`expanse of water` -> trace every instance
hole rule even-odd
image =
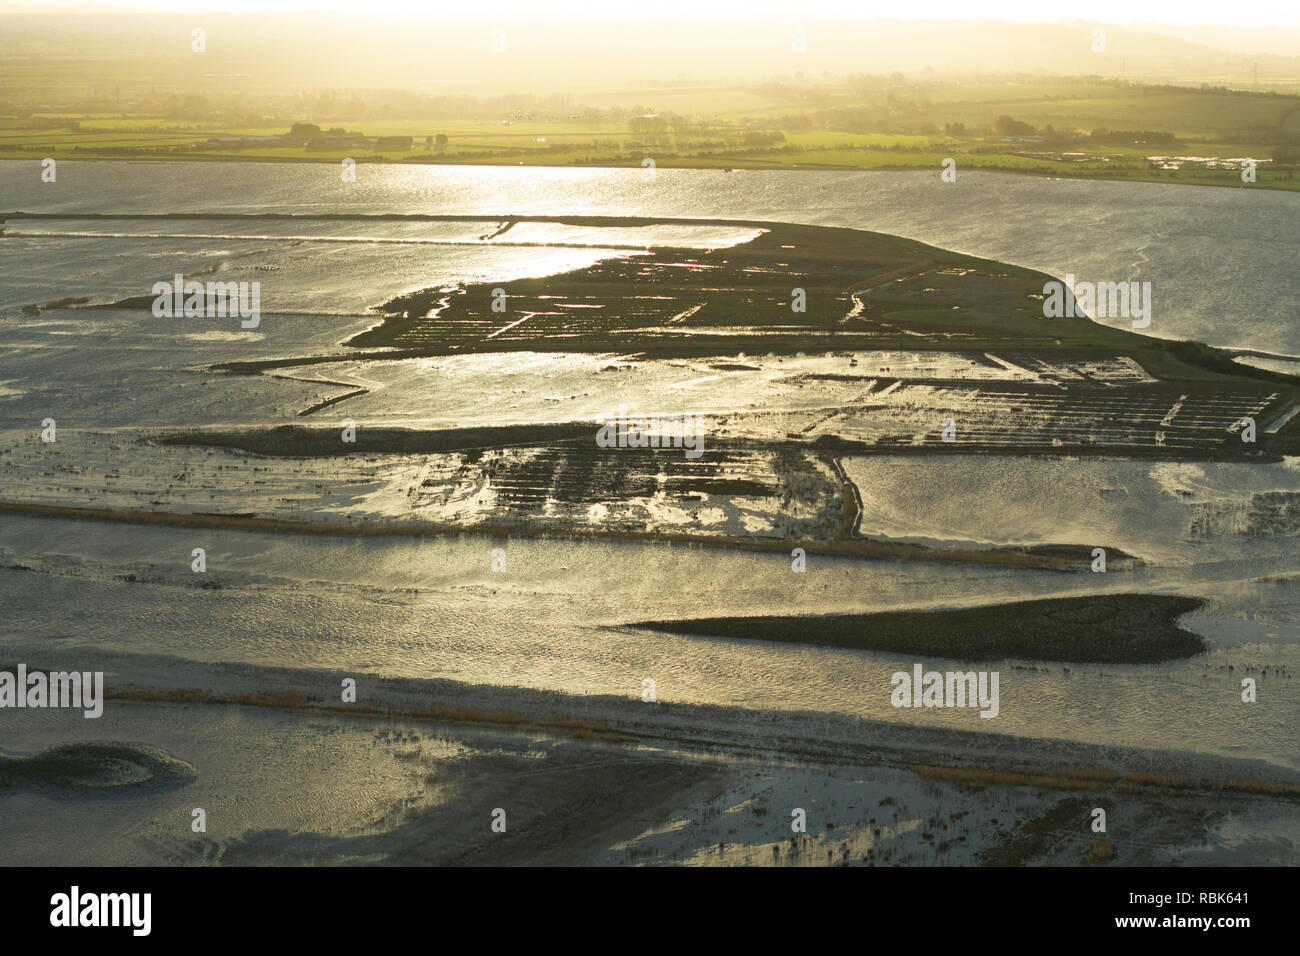
[[[57,183],[41,183],[38,161],[0,161],[0,210],[61,213],[176,213],[483,214],[568,214],[756,219],[862,228],[902,235],[942,247],[1088,281],[1152,281],[1153,317],[1148,334],[1293,355],[1300,353],[1300,314],[1294,306],[1300,280],[1300,194],[1244,188],[1192,187],[1172,184],[1099,182],[962,171],[956,183],[944,184],[936,173],[885,171],[748,171],[658,170],[651,179],[643,170],[409,166],[363,166],[355,183],[344,183],[333,165],[59,162]]]
[[[761,710],[815,710],[989,732],[1252,757],[1300,770],[1292,729],[1300,722],[1300,564],[1284,562],[1288,580],[1258,580],[1244,563],[1102,575],[1020,571],[978,566],[812,559],[807,572],[795,574],[785,556],[620,542],[501,540],[472,536],[437,539],[339,539],[138,527],[6,517],[0,561],[31,567],[0,569],[0,599],[8,615],[0,655],[14,660],[35,644],[71,662],[77,647],[187,659],[313,668],[638,697],[644,677],[655,679],[660,700],[735,705]],[[1007,661],[985,666],[1001,672],[1001,713],[990,721],[969,710],[896,710],[890,705],[891,674],[912,668],[914,656],[763,642],[675,636],[628,626],[637,621],[695,616],[803,613],[965,605],[1073,593],[1128,591],[1205,594],[1212,602],[1186,622],[1213,641],[1212,653],[1162,665],[1049,665]],[[188,565],[190,549],[200,542],[208,551],[207,587],[197,587]],[[1239,678],[1248,673],[1260,681],[1261,704],[1242,705]],[[506,571],[491,572],[491,547],[506,547]],[[968,662],[927,658],[927,668],[968,669]]]
[[[10,518],[0,521],[0,554],[11,567],[0,571],[0,603],[8,642],[256,663],[348,668],[593,693],[635,693],[650,675],[669,699],[773,709],[806,708],[899,720],[888,704],[889,674],[912,663],[892,655],[662,635],[622,625],[652,618],[947,606],[1105,589],[1189,593],[1213,598],[1189,623],[1215,642],[1212,654],[1171,665],[1139,667],[1005,667],[1003,716],[993,722],[937,710],[908,712],[904,719],[990,731],[1253,756],[1295,767],[1300,704],[1292,674],[1300,668],[1300,566],[1285,534],[1262,541],[1188,541],[1182,512],[1147,466],[1038,466],[1009,487],[996,462],[949,463],[925,481],[926,462],[861,464],[877,472],[866,530],[893,536],[976,540],[1046,540],[1092,536],[1158,560],[1158,566],[1126,574],[1095,575],[885,562],[825,561],[796,577],[785,557],[615,543],[510,542],[508,576],[487,571],[488,539],[333,541],[228,533],[203,537],[220,589],[195,588],[187,569],[194,532]],[[358,183],[344,184],[329,165],[60,163],[58,183],[42,184],[36,162],[0,162],[0,210],[70,213],[591,214],[776,220],[874,229],[1080,279],[1153,281],[1156,295],[1152,333],[1285,353],[1300,353],[1300,316],[1293,307],[1300,236],[1300,196],[1283,193],[962,173],[953,186],[922,173],[657,171],[482,168],[363,167]],[[398,291],[441,283],[569,268],[624,250],[556,245],[491,249],[417,241],[464,236],[463,227],[323,223],[316,241],[295,245],[312,227],[236,220],[177,240],[177,224],[113,226],[130,238],[8,237],[0,304],[0,412],[4,430],[29,431],[53,408],[63,428],[138,427],[183,419],[193,424],[290,418],[305,401],[302,384],[268,378],[223,381],[195,373],[201,362],[316,351],[365,325],[364,309]],[[123,312],[20,314],[20,305],[75,294],[141,295],[155,279],[220,263],[224,278],[262,276],[293,312],[252,332],[192,333]],[[425,417],[484,400],[481,382],[457,385],[458,365],[396,370],[436,381],[418,395],[393,372],[382,400],[391,413]],[[1239,477],[1227,465],[1185,478],[1200,496],[1293,488],[1289,464]],[[1258,707],[1243,707],[1229,665],[1273,673]],[[562,244],[574,235],[532,228],[519,235]],[[565,394],[587,390],[570,386],[554,364],[545,380]],[[521,374],[498,387],[531,394],[539,386]],[[939,479],[968,496],[930,492]],[[459,386],[458,405],[439,397]]]

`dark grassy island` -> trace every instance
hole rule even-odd
[[[1203,606],[1200,598],[1159,595],[1123,594],[1037,600],[944,611],[910,611],[824,616],[770,616],[710,618],[637,623],[632,626],[680,634],[792,642],[977,661],[995,660],[1008,657],[1083,663],[1151,663],[1192,656],[1207,649],[1200,637],[1177,626],[1177,618]]]

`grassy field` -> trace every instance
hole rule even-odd
[[[158,159],[219,161],[382,162],[559,166],[640,167],[647,157],[663,168],[811,169],[913,169],[937,172],[949,157],[962,169],[989,169],[1041,175],[1242,187],[1240,159],[1258,160],[1256,188],[1299,189],[1295,156],[1300,152],[1300,96],[1215,89],[1152,87],[1095,79],[1031,79],[963,84],[939,81],[876,89],[642,91],[666,124],[653,134],[633,123],[624,93],[588,94],[582,110],[568,115],[484,109],[485,115],[426,118],[309,118],[320,124],[372,136],[411,136],[411,148],[367,144],[341,148],[308,148],[264,142],[221,144],[210,141],[217,136],[279,136],[300,116],[259,125],[153,114],[53,112],[0,118],[0,158]],[[1008,141],[997,134],[1000,116],[1033,127],[1037,141]],[[1097,130],[1169,133],[1173,142],[1094,138]]]

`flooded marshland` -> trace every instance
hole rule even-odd
[[[6,612],[0,657],[55,668],[91,658],[121,691],[113,734],[52,720],[6,737],[5,748],[30,753],[65,742],[130,737],[213,774],[253,780],[263,764],[309,779],[318,806],[284,814],[287,797],[265,790],[232,826],[239,835],[279,829],[318,835],[321,858],[391,859],[403,841],[329,842],[362,826],[384,833],[453,799],[425,778],[498,759],[526,761],[552,746],[434,734],[394,746],[379,730],[320,715],[303,731],[290,704],[247,712],[240,695],[282,693],[276,668],[291,669],[314,701],[346,676],[410,682],[436,706],[448,682],[490,696],[495,711],[582,708],[617,732],[652,680],[659,701],[699,712],[702,738],[863,720],[882,746],[922,729],[1042,743],[1041,762],[1072,745],[1240,762],[1233,776],[1291,780],[1300,770],[1293,734],[1300,721],[1300,459],[1289,442],[1297,386],[1283,378],[1236,377],[1113,328],[1077,323],[1042,329],[1027,268],[1150,279],[1169,295],[1151,333],[1295,355],[1300,329],[1275,303],[1288,298],[1296,196],[1223,208],[1215,190],[1196,190],[1191,212],[1146,184],[1062,183],[971,174],[971,192],[941,201],[908,174],[749,174],[742,193],[716,172],[661,172],[653,192],[633,172],[369,167],[348,192],[317,167],[206,166],[202,202],[186,165],[69,164],[55,191],[30,189],[27,163],[0,167],[0,209],[25,212],[3,223],[7,274],[0,297],[0,599]],[[1049,597],[1172,594],[1203,602],[1176,623],[1205,641],[1205,653],[1156,664],[1072,664],[1026,656],[1003,660],[999,716],[891,706],[891,676],[916,662],[902,653],[648,630],[636,622],[717,617],[799,616],[815,637],[818,615],[965,608]],[[176,276],[262,284],[261,320],[153,315],[151,286]],[[303,859],[314,851],[269,841],[164,847],[121,805],[123,828],[103,860]],[[673,447],[601,448],[598,427],[629,412],[646,426],[689,414],[707,420],[699,459]],[[707,861],[648,818],[600,851]],[[340,789],[297,748],[318,732],[347,766],[379,768],[365,792]],[[781,236],[781,222],[894,232],[940,247],[839,235],[812,249],[816,230]],[[1246,239],[1223,264],[1224,238],[1254,234],[1263,215],[1291,238],[1267,247]],[[1215,218],[1171,257],[1159,245],[1193,214]],[[6,821],[38,818],[46,796],[6,796]],[[735,777],[694,794],[699,814],[717,814]],[[978,211],[991,195],[1038,212],[1024,218]],[[695,755],[678,766],[683,786],[715,780]],[[924,662],[941,670],[966,667],[958,632],[949,653]],[[1142,229],[1117,218],[1115,193],[1145,210]],[[814,294],[806,314],[790,310],[792,277]],[[1249,449],[1237,437],[1243,418],[1256,420],[1262,442]],[[1213,288],[1201,279],[1210,261],[1237,279]],[[1257,682],[1259,703],[1242,704],[1242,677]],[[237,754],[212,743],[226,732],[242,735]],[[956,737],[936,751],[958,760],[966,746]]]

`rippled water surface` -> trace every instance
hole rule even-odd
[[[1154,302],[1151,334],[1294,355],[1300,352],[1300,318],[1293,307],[1300,257],[1300,195],[1286,192],[1149,183],[1107,183],[965,171],[954,184],[940,183],[937,173],[874,171],[743,171],[659,170],[648,180],[641,170],[409,166],[364,166],[356,183],[343,183],[333,165],[64,162],[56,184],[41,184],[38,162],[0,162],[0,210],[35,212],[376,214],[380,213],[659,216],[772,220],[868,229],[902,235],[953,250],[1001,260],[1084,281],[1152,281]]]
[[[796,575],[787,556],[675,546],[510,539],[507,575],[490,572],[492,538],[339,539],[134,527],[4,516],[0,521],[0,591],[5,649],[94,647],[131,654],[328,668],[631,696],[652,676],[663,699],[777,710],[810,709],[1007,733],[1250,756],[1300,769],[1293,729],[1300,724],[1300,554],[1286,525],[1252,523],[1252,495],[1297,492],[1296,464],[1189,466],[1100,461],[876,457],[844,463],[864,491],[863,533],[943,544],[1091,543],[1130,551],[1149,563],[1124,574],[1034,572],[961,565],[817,559]],[[609,231],[596,245],[574,226],[524,225],[486,242],[484,223],[375,224],[348,217],[379,214],[664,216],[786,221],[873,229],[1081,279],[1153,281],[1156,292],[1151,333],[1294,355],[1300,352],[1300,315],[1293,307],[1300,239],[1300,194],[964,173],[954,186],[922,173],[660,171],[648,182],[639,171],[367,166],[347,185],[330,165],[60,163],[58,184],[40,184],[38,163],[0,162],[0,209],[51,213],[222,214],[226,220],[30,220],[5,239],[6,277],[0,285],[0,432],[23,436],[54,405],[70,442],[80,429],[291,421],[315,396],[309,374],[241,379],[212,389],[201,364],[326,350],[375,321],[366,310],[395,294],[436,284],[566,271],[653,241],[714,245],[741,241],[752,229],[728,225]],[[665,635],[627,626],[654,618],[942,607],[1105,590],[1192,594],[1209,602],[1184,622],[1211,640],[1210,654],[1170,665],[1115,666],[1003,663],[1001,717],[981,722],[974,711],[896,711],[889,706],[890,674],[914,663],[897,655]],[[532,355],[483,359],[327,370],[373,389],[364,408],[399,419],[539,418],[560,398],[594,409],[604,361]],[[143,280],[208,269],[263,281],[274,320],[257,329],[176,330],[123,310],[25,315],[21,306],[84,293],[108,301],[144,293]],[[637,388],[699,380],[686,404],[723,406],[739,396],[687,369],[647,365],[629,380]],[[196,587],[187,567],[191,547],[207,547],[211,588]],[[331,215],[318,226],[241,218],[266,212]],[[1254,674],[1270,706],[1242,705],[1239,677]],[[110,457],[95,461],[86,488],[118,466]],[[112,455],[148,453],[125,442]]]

